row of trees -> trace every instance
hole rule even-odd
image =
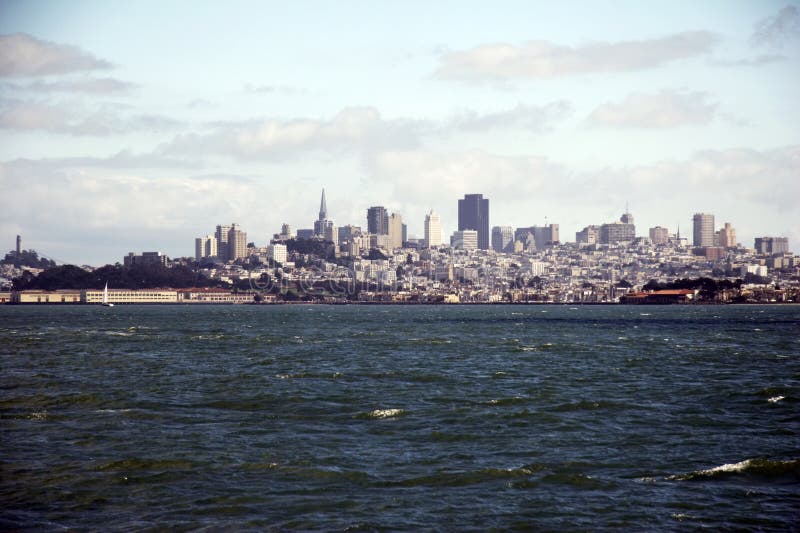
[[[90,272],[73,265],[64,265],[48,269],[35,276],[26,271],[23,275],[13,280],[13,290],[28,290],[35,289],[46,290],[69,289],[102,289],[107,282],[109,287],[117,289],[138,289],[160,287],[182,288],[220,286],[228,286],[218,281],[208,279],[186,266],[179,265],[169,268],[162,265],[140,265],[127,267],[117,264],[104,266]]]
[[[24,266],[43,269],[52,268],[56,266],[55,262],[46,258],[40,258],[35,250],[21,250],[18,255],[15,249],[7,253],[2,261],[0,261],[0,264],[9,264],[18,267]]]

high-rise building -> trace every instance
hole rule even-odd
[[[788,237],[757,237],[755,239],[754,246],[757,253],[764,254],[777,254],[789,252],[788,241]]]
[[[389,218],[388,225],[388,232],[390,243],[390,248],[395,249],[402,248],[403,242],[403,224],[401,215],[397,213],[393,213]]]
[[[287,224],[288,223],[283,223],[281,228],[281,232],[280,237],[284,239],[289,239],[293,237],[293,233],[291,225]]]
[[[693,217],[693,246],[698,247],[714,246],[714,215],[705,213],[696,213]]]
[[[596,244],[599,240],[600,227],[595,225],[589,225],[582,230],[576,233],[576,243],[583,244]]]
[[[479,248],[479,233],[475,230],[466,229],[468,230],[460,230],[453,233],[450,240],[451,246],[452,248],[466,250],[474,250]]]
[[[160,252],[143,252],[140,254],[136,254],[133,252],[129,252],[127,256],[124,256],[123,261],[124,266],[129,267],[143,265],[157,265],[166,266],[169,258],[164,254]]]
[[[737,246],[736,239],[736,234],[735,230],[730,223],[726,222],[723,227],[717,233],[717,245],[721,247],[729,248],[733,248]]]
[[[327,208],[324,187],[321,194],[320,207],[318,218],[314,223],[314,233],[315,235],[335,244],[338,242],[338,234],[336,231],[332,221],[327,219]]]
[[[271,244],[268,248],[268,257],[274,261],[274,262],[282,264],[286,262],[287,258],[287,246],[284,244],[274,243],[276,244]]]
[[[228,233],[228,255],[227,253],[228,260],[235,260],[247,257],[247,249],[246,232],[241,230],[237,223],[232,224]]]
[[[514,232],[512,226],[496,226],[492,228],[491,241],[492,249],[498,252],[506,252],[511,251],[511,246],[514,241]]]
[[[367,211],[367,221],[368,231],[370,234],[383,235],[388,235],[389,229],[389,219],[387,210],[381,206],[372,206]]]
[[[514,240],[521,242],[526,249],[530,250],[539,249],[543,249],[548,246],[558,243],[560,239],[559,232],[559,224],[551,224],[546,226],[536,226],[517,228],[514,233]]]
[[[442,242],[441,217],[432,209],[425,217],[424,226],[424,232],[425,246],[430,248],[441,246]]]
[[[651,242],[656,245],[661,244],[666,244],[669,240],[669,233],[668,229],[660,226],[657,226],[649,229],[649,237]]]
[[[228,238],[231,227],[231,225],[217,225],[215,235],[217,242],[218,258],[223,261],[228,261],[230,258],[228,254],[229,251]]]
[[[470,229],[477,231],[478,235],[478,248],[484,250],[488,250],[490,242],[489,223],[489,199],[484,199],[482,194],[465,194],[463,199],[458,200],[458,231]]]
[[[207,235],[204,237],[195,238],[195,255],[197,262],[204,258],[214,257],[218,255],[217,246],[217,239],[212,235]]]
[[[635,228],[633,224],[625,223],[621,221],[616,221],[612,223],[603,224],[600,226],[599,237],[599,242],[602,244],[609,244],[627,242],[633,241],[635,237]]]

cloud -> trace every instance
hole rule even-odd
[[[655,39],[617,42],[594,42],[574,47],[564,46],[541,40],[528,42],[522,45],[504,44],[487,44],[478,46],[470,50],[446,53],[440,59],[440,64],[434,75],[437,79],[456,80],[474,83],[495,82],[517,79],[543,79],[594,73],[634,71],[660,66],[673,61],[698,56],[710,52],[719,39],[715,34],[703,31],[694,31],[675,34]]]
[[[800,38],[800,10],[797,6],[791,5],[786,5],[777,13],[760,21],[755,25],[751,41],[756,45],[776,46],[779,47],[795,39]]]
[[[73,93],[100,94],[120,93],[126,92],[138,87],[137,84],[111,78],[85,78],[81,79],[64,79],[56,81],[45,81],[39,80],[26,84],[5,84],[4,89],[12,91],[46,93],[54,92]]]
[[[144,131],[157,132],[171,130],[181,126],[181,122],[168,117],[152,114],[140,114],[124,115],[109,107],[92,110],[86,110],[70,106],[53,105],[46,102],[38,102],[14,100],[8,100],[0,103],[0,129],[23,131],[45,131],[53,133],[82,136],[112,135],[129,133],[133,131]]]
[[[244,87],[245,92],[260,94],[273,94],[296,95],[305,94],[309,92],[305,89],[286,85],[256,85],[247,83]]]
[[[519,128],[536,132],[542,132],[551,129],[554,123],[562,119],[572,111],[572,105],[566,101],[557,101],[541,106],[535,106],[520,104],[513,108],[507,110],[480,115],[473,111],[466,111],[452,118],[448,124],[448,129],[467,131],[483,131],[504,128]]]
[[[161,149],[166,153],[191,154],[206,153],[239,157],[246,159],[269,158],[280,159],[303,152],[338,154],[354,153],[366,149],[374,149],[387,146],[409,146],[417,144],[417,135],[420,124],[411,121],[385,120],[377,110],[371,107],[350,107],[344,109],[329,119],[265,119],[240,122],[219,122],[210,124],[211,132],[181,134]]]
[[[633,93],[620,103],[605,103],[596,108],[587,119],[590,124],[598,126],[648,128],[667,128],[707,123],[714,119],[717,113],[715,104],[709,103],[707,94],[703,92],[689,92],[664,90],[657,94]]]
[[[30,35],[22,33],[7,35],[0,35],[0,77],[24,77],[54,75],[111,68],[112,64],[74,46],[64,45],[38,39]]]

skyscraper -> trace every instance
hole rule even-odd
[[[492,228],[491,244],[493,249],[498,252],[508,251],[509,246],[514,242],[514,232],[512,226],[496,226]]]
[[[240,230],[240,225],[233,223],[228,233],[228,260],[234,260],[247,257],[247,253],[246,232]]]
[[[395,249],[402,248],[403,240],[403,224],[401,215],[397,213],[393,213],[389,218],[388,228],[388,232],[391,248]]]
[[[725,222],[724,227],[717,232],[717,245],[721,247],[729,248],[733,248],[737,246],[736,239],[736,231],[729,222]]]
[[[367,221],[368,231],[370,234],[383,235],[388,235],[389,231],[389,222],[387,210],[381,206],[372,206],[367,211]]]
[[[714,246],[714,215],[705,213],[696,213],[693,217],[693,246],[698,247],[707,247]]]
[[[424,231],[425,247],[432,248],[442,245],[441,218],[433,209],[425,216],[424,227]]]
[[[489,199],[484,199],[482,194],[465,194],[463,199],[458,200],[458,231],[470,229],[477,231],[478,237],[478,248],[484,250],[488,250],[490,241],[489,226]]]
[[[324,187],[321,194],[320,207],[318,218],[314,223],[314,234],[317,236],[329,241],[335,241],[331,237],[333,230],[333,221],[328,220],[327,215],[327,208]]]
[[[204,237],[195,238],[195,256],[198,261],[204,258],[217,256],[218,252],[217,247],[217,239],[212,235],[207,235]]]
[[[216,228],[215,236],[217,243],[217,248],[219,259],[223,261],[228,261],[230,258],[228,254],[229,251],[228,240],[231,225],[217,225]]]
[[[649,229],[649,237],[652,243],[656,245],[661,244],[666,244],[669,240],[669,232],[667,228],[659,226],[657,226]]]

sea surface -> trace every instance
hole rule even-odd
[[[0,306],[0,530],[82,530],[199,529],[399,531],[580,530],[798,530],[800,526],[800,306],[354,306],[288,305],[284,306]]]

